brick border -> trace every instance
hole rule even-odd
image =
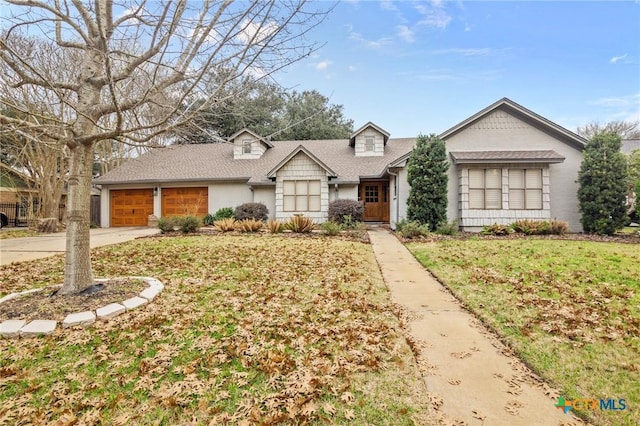
[[[61,323],[62,328],[75,327],[87,327],[94,323],[96,319],[107,320],[127,311],[144,305],[152,301],[164,288],[164,284],[160,281],[153,277],[132,276],[124,278],[135,279],[143,279],[149,286],[137,296],[123,301],[119,303],[113,303],[99,308],[94,311],[86,311],[69,314]],[[0,324],[0,337],[5,338],[32,337],[48,335],[54,332],[57,327],[58,323],[52,320],[33,320],[29,322],[22,320],[6,320]],[[38,291],[38,289],[15,293],[10,294],[0,299],[0,303]],[[94,279],[97,283],[109,281],[111,279]]]

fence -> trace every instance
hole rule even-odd
[[[38,208],[38,201],[31,203],[27,201],[13,203],[0,203],[0,211],[6,215],[8,220],[8,226],[19,227],[34,227],[37,223],[36,213]],[[100,197],[91,196],[90,215],[90,223],[100,225]],[[66,208],[65,204],[60,204],[58,210],[58,218],[61,222],[65,221]]]

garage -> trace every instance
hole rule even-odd
[[[153,214],[154,210],[153,189],[137,189],[115,190],[110,191],[111,200],[110,204],[111,208],[111,227],[132,226],[147,226],[148,220],[148,216]]]
[[[208,187],[186,187],[184,188],[162,188],[162,217],[173,216],[181,216],[190,215],[202,217],[208,214]]]

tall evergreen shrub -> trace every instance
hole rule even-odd
[[[581,222],[585,232],[604,235],[611,235],[617,230],[623,227],[626,215],[626,199],[628,176],[626,157],[620,152],[621,138],[617,134],[610,132],[602,132],[594,135],[585,147],[578,180],[579,184],[578,197],[580,210],[582,215]]]
[[[422,135],[418,136],[416,145],[409,158],[407,168],[410,191],[407,203],[409,208],[407,212],[409,221],[416,221],[424,225],[428,225],[430,230],[434,231],[441,223],[446,222],[447,194],[447,184],[448,178],[447,173],[449,166],[446,155],[445,142],[432,133],[428,136]]]

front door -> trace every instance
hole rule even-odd
[[[364,221],[387,222],[389,221],[389,181],[366,181],[361,183],[360,188],[360,198],[364,204]]]

